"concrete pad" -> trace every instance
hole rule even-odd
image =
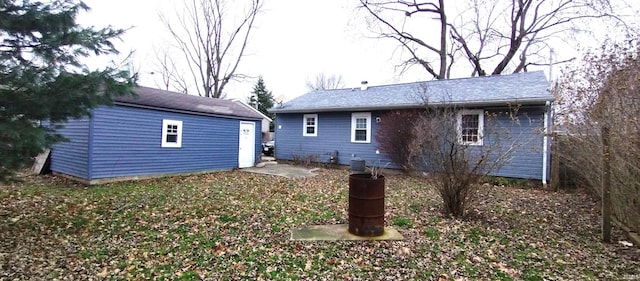
[[[271,156],[263,156],[261,157],[263,162],[274,162],[276,160],[275,157]]]
[[[403,240],[404,238],[397,230],[391,227],[385,227],[383,235],[374,237],[363,237],[354,235],[348,232],[348,224],[338,224],[336,225],[317,225],[307,226],[297,229],[292,230],[291,235],[291,240],[327,241],[348,240]]]
[[[313,172],[318,169],[308,169],[301,167],[293,166],[285,164],[278,164],[274,162],[269,162],[269,164],[262,165],[254,167],[248,168],[243,168],[242,170],[247,172],[264,174],[282,176],[287,178],[291,178],[312,177],[316,175]]]

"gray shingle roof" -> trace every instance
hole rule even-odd
[[[209,98],[179,93],[152,88],[139,86],[133,90],[138,96],[126,96],[113,98],[116,104],[156,109],[159,110],[183,112],[193,114],[199,114],[239,118],[258,119],[263,119],[260,115],[237,102],[229,100]]]
[[[408,83],[378,86],[372,86],[365,90],[358,88],[314,91],[298,97],[279,106],[274,107],[269,111],[277,113],[312,112],[372,110],[423,107],[427,101],[430,104],[449,104],[463,106],[484,106],[505,105],[509,103],[528,104],[543,104],[547,101],[554,101],[554,97],[548,90],[549,84],[544,73],[539,71],[506,75],[499,75],[480,77]]]

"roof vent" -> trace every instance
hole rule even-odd
[[[363,90],[363,91],[368,89],[368,81],[363,81],[362,80],[360,89]]]

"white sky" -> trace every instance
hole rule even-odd
[[[398,49],[392,40],[365,38],[372,33],[367,32],[366,23],[354,9],[358,1],[352,0],[265,0],[263,12],[258,15],[245,57],[241,61],[238,72],[256,77],[230,85],[225,91],[228,98],[246,99],[259,75],[263,76],[268,89],[272,91],[275,97],[286,101],[307,92],[305,84],[307,78],[312,79],[319,73],[342,75],[347,87],[358,87],[361,80],[368,80],[370,85],[378,85],[432,79],[425,72],[416,67],[411,71],[400,76],[394,66],[398,64]],[[177,1],[167,0],[84,0],[93,9],[88,13],[81,13],[80,24],[101,27],[110,25],[117,28],[131,28],[122,38],[122,42],[118,42],[117,47],[123,54],[120,60],[130,51],[135,51],[133,62],[140,75],[139,85],[157,87],[161,77],[150,73],[156,71],[154,48],[159,48],[171,41],[159,19],[158,12],[172,13]],[[93,67],[103,67],[109,60],[97,60],[91,63]],[[118,61],[118,57],[109,59]]]
[[[394,68],[398,62],[391,60],[395,46],[392,41],[365,38],[366,28],[363,21],[356,18],[354,6],[358,1],[330,0],[273,0],[264,2],[264,11],[258,15],[257,22],[244,57],[241,62],[238,72],[257,78],[235,83],[225,90],[228,98],[246,99],[259,75],[263,76],[268,89],[272,91],[275,97],[280,97],[286,101],[307,92],[305,84],[307,78],[312,79],[319,73],[342,75],[347,87],[359,87],[360,81],[367,80],[370,85],[377,85],[408,81],[425,80],[416,74],[403,75],[403,79],[399,78]],[[99,28],[109,25],[118,28],[131,28],[117,45],[118,50],[125,55],[131,50],[135,51],[134,66],[140,73],[140,85],[157,87],[153,73],[155,60],[154,46],[160,47],[170,41],[158,17],[158,11],[166,7],[171,7],[173,3],[153,0],[85,0],[92,10],[80,15],[80,22],[85,25],[94,25]],[[110,60],[119,61],[112,57],[107,60],[101,60],[92,63],[92,67],[101,67]]]

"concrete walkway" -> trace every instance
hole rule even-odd
[[[243,168],[242,170],[247,172],[263,174],[282,176],[282,177],[291,178],[312,177],[316,175],[314,171],[318,170],[318,168],[310,169],[305,168],[296,166],[292,166],[287,164],[279,164],[273,160],[269,162],[263,162],[255,167],[247,168]]]

